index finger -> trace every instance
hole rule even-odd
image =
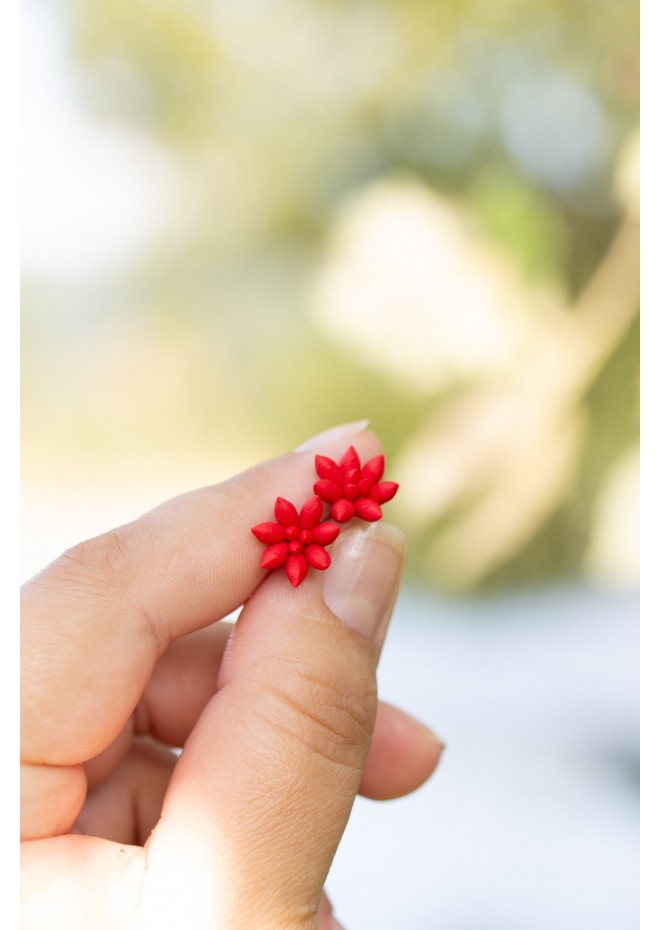
[[[22,594],[21,719],[21,749],[23,762],[73,766],[96,756],[117,736],[137,703],[159,656],[173,640],[215,621],[245,602],[265,575],[259,564],[261,548],[249,531],[252,525],[272,518],[273,501],[281,495],[299,506],[310,496],[315,477],[313,456],[320,451],[336,460],[346,449],[348,436],[265,462],[222,484],[194,491],[169,501],[134,522],[72,548],[24,586]],[[362,431],[350,440],[363,460],[379,453],[380,447],[375,435]]]

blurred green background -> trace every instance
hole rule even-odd
[[[411,547],[408,577],[450,592],[473,592],[572,577],[635,588],[638,568],[638,9],[624,0],[452,0],[448,2],[276,0],[231,1],[32,0],[24,5],[25,101],[22,381],[23,471],[28,513],[58,502],[106,493],[143,509],[164,495],[221,479],[336,423],[367,417],[385,445],[389,477],[402,483],[387,517],[408,531]]]

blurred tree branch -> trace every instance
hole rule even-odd
[[[459,516],[433,538],[424,559],[426,574],[445,577],[455,586],[468,587],[476,585],[524,546],[557,506],[574,473],[579,455],[583,424],[583,397],[639,312],[639,218],[630,210],[590,281],[556,332],[541,334],[530,347],[526,361],[506,378],[483,383],[440,411],[408,446],[397,465],[402,488],[396,503],[403,521],[407,516],[416,534],[422,534],[456,512]]]

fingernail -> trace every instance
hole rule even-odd
[[[357,421],[339,425],[322,432],[307,440],[297,447],[294,451],[298,452],[312,450],[323,446],[336,440],[350,438],[364,431],[368,425],[368,420],[365,419]]]
[[[398,590],[405,556],[405,536],[398,528],[381,522],[375,522],[352,528],[340,534],[331,551],[332,563],[324,578],[323,585],[323,597],[328,607],[338,618],[378,645],[382,646]]]

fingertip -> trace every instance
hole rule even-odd
[[[318,912],[319,924],[318,930],[345,930],[339,922],[333,914],[332,905],[324,892],[324,894],[322,894]]]
[[[360,794],[374,800],[388,800],[404,796],[416,790],[428,780],[437,768],[445,748],[445,744],[436,733],[414,717],[399,708],[380,701],[372,741],[360,785]]]
[[[344,442],[363,433],[366,429],[369,423],[368,419],[360,420],[338,425],[325,430],[308,439],[295,448],[295,452],[313,451],[318,452],[322,451],[328,444],[335,442]]]
[[[303,458],[308,458],[315,478],[315,461],[318,456],[323,456],[337,463],[351,445],[355,449],[361,461],[365,462],[382,453],[382,445],[376,433],[366,427],[366,421],[359,421],[365,423],[358,433],[346,436],[331,430],[314,438],[314,445],[305,442],[292,453],[296,459]]]

